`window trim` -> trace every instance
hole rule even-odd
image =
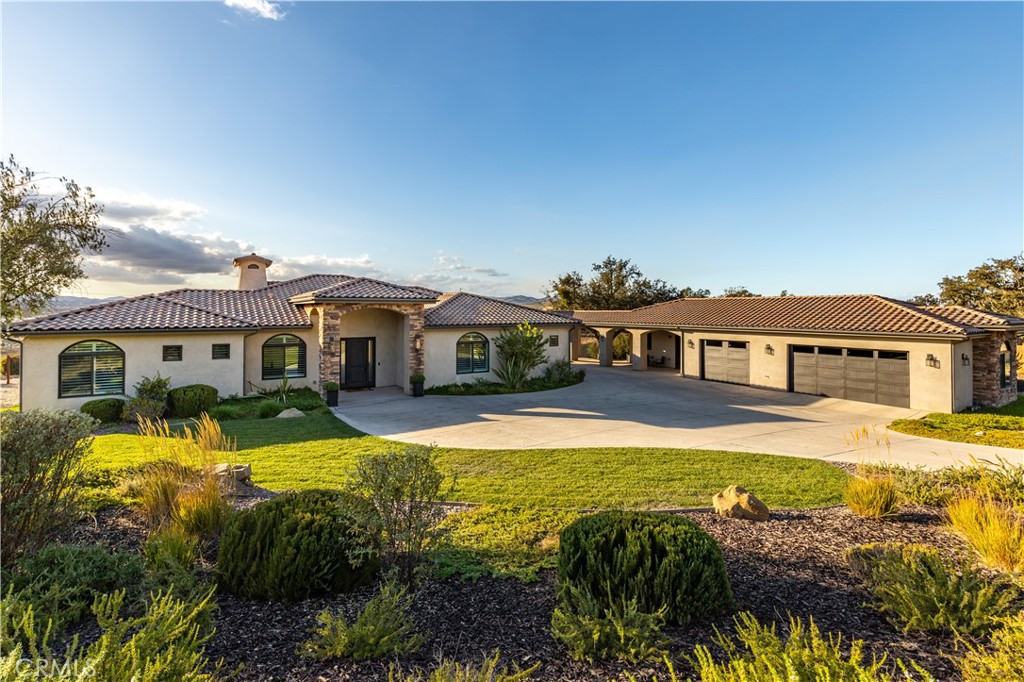
[[[126,373],[125,360],[125,354],[122,348],[113,343],[99,339],[87,339],[70,344],[58,354],[58,398],[80,398],[100,396],[113,396],[125,394],[125,377]],[[65,357],[90,358],[92,380],[89,393],[85,394],[65,395],[63,376]],[[116,357],[120,359],[120,381],[119,390],[99,393],[96,392],[96,357]],[[68,353],[71,348],[88,343],[101,343],[111,345],[115,350],[111,350]]]
[[[179,362],[183,361],[183,344],[170,344],[162,346],[162,362]],[[177,349],[177,358],[173,357],[173,349]],[[170,358],[168,351],[172,352]]]
[[[290,379],[297,378],[305,378],[307,374],[307,353],[305,341],[295,334],[284,333],[271,336],[263,343],[261,351],[261,379],[266,380],[279,380],[286,377]],[[273,374],[268,375],[268,369],[266,365],[268,345],[272,350],[280,347],[282,354],[282,368],[279,375],[275,370]],[[288,348],[297,348],[299,352],[299,358],[300,370],[290,374],[285,363],[287,359],[285,355]],[[277,338],[290,337],[296,340],[282,343],[271,343]]]
[[[468,332],[459,338],[456,344],[456,375],[477,374],[487,373],[490,372],[489,354],[489,339],[481,333],[477,332]],[[459,363],[460,353],[464,347],[468,350],[470,365],[470,370],[459,370]],[[483,364],[482,368],[474,367],[474,348],[478,346],[482,347],[483,351]],[[479,337],[470,339],[466,337]]]
[[[229,360],[231,356],[231,343],[213,343],[211,346],[211,360]],[[217,355],[217,351],[218,347],[226,349],[226,355],[219,357]]]

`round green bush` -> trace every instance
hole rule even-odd
[[[733,597],[721,551],[716,541],[694,522],[681,517],[645,512],[608,511],[580,518],[561,532],[558,565],[559,595],[564,601],[572,590],[583,591],[610,608],[612,599],[635,599],[641,610],[652,613],[666,607],[666,623],[684,625],[695,619],[717,614],[731,606]]]
[[[311,490],[284,494],[233,516],[229,521],[221,537],[217,562],[218,583],[225,589],[242,597],[289,601],[349,591],[369,581],[379,569],[380,522],[372,505],[359,496],[339,491]]]
[[[258,409],[258,417],[262,419],[277,417],[276,416],[285,409],[285,405],[274,400],[265,400],[260,403]]]
[[[204,412],[209,412],[218,402],[218,392],[215,387],[201,384],[196,384],[177,387],[168,392],[168,402],[169,412],[172,417],[183,418],[192,418],[197,417]]]
[[[94,418],[103,423],[117,422],[120,419],[124,410],[125,402],[123,399],[115,398],[108,398],[89,401],[81,406],[80,411]]]

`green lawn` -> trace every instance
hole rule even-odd
[[[896,420],[889,426],[892,430],[907,434],[957,442],[1017,448],[1024,449],[1024,398],[1018,398],[1016,401],[1000,408],[983,409],[976,412],[955,414],[933,413],[919,419]]]
[[[772,507],[802,508],[840,503],[845,474],[829,464],[807,459],[718,451],[645,448],[603,448],[535,450],[479,450],[439,448],[442,463],[457,476],[456,500],[505,505],[574,508],[636,507],[641,508],[710,506],[710,496],[731,484],[744,485]],[[332,416],[313,415],[306,418],[226,421],[221,425],[225,433],[238,439],[238,461],[252,464],[256,484],[275,490],[342,486],[357,456],[396,446],[394,442],[363,434]],[[95,438],[92,467],[111,472],[144,460],[135,435],[107,435]]]

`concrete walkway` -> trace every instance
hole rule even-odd
[[[560,390],[512,395],[407,397],[397,387],[342,394],[335,415],[366,433],[404,442],[466,448],[515,449],[603,447],[696,448],[776,454],[853,463],[879,461],[933,468],[969,461],[970,457],[993,460],[998,456],[1021,462],[1023,450],[953,443],[885,431],[892,419],[923,416],[920,411],[682,378],[668,370],[633,371],[629,368],[588,366],[584,383]]]

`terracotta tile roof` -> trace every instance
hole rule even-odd
[[[289,302],[287,298],[268,288],[253,290],[204,290],[190,289],[170,291],[158,294],[161,298],[187,303],[200,308],[235,318],[252,322],[261,327],[301,327],[310,325],[308,318],[303,309]]]
[[[149,294],[142,296],[110,302],[36,318],[22,320],[12,325],[13,333],[88,331],[135,331],[213,329],[258,329],[257,324],[166,297],[160,294]]]
[[[525,321],[536,326],[570,325],[576,323],[573,318],[488,297],[463,292],[442,294],[437,304],[425,310],[425,327],[436,327],[509,326],[520,324]]]
[[[145,295],[20,321],[11,326],[12,333],[56,333],[82,331],[206,330],[309,327],[310,322],[304,310],[295,300],[322,298],[425,301],[434,301],[441,293],[420,287],[396,285],[367,278],[356,278],[345,275],[315,274],[270,284],[266,287],[252,290],[183,289]]]
[[[1004,315],[961,306],[948,305],[946,306],[921,306],[923,310],[959,324],[968,325],[982,328],[999,327],[1011,327],[1024,326],[1024,319],[1012,316]]]
[[[399,285],[368,278],[360,277],[341,282],[333,283],[325,287],[297,294],[293,297],[294,301],[352,299],[394,300],[427,301],[432,302],[436,300],[440,292],[420,287]]]
[[[698,298],[679,299],[629,311],[575,311],[575,316],[586,324],[594,326],[645,326],[678,326],[692,328],[777,330],[781,331],[832,332],[959,336],[985,333],[982,329],[967,323],[953,320],[906,302],[875,295],[829,295],[819,296]]]

